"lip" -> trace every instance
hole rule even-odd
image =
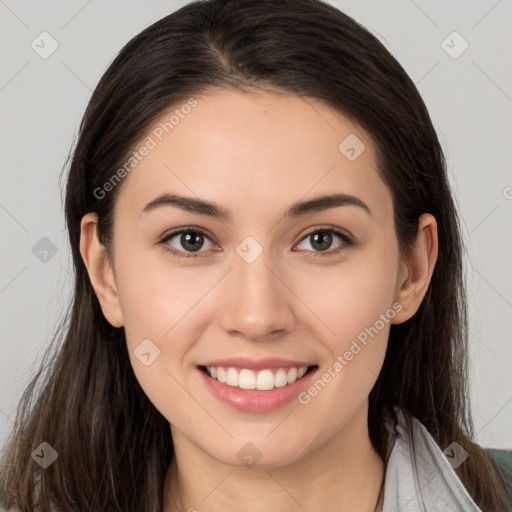
[[[197,367],[197,372],[209,391],[219,400],[237,410],[243,412],[258,413],[269,412],[277,409],[288,403],[297,397],[303,389],[310,385],[311,378],[318,371],[318,366],[303,364],[303,366],[314,366],[300,379],[291,384],[265,391],[255,390],[244,390],[240,388],[221,383],[207,374],[201,367]],[[217,366],[218,361],[215,361],[211,366]],[[218,366],[224,366],[219,363]],[[271,368],[267,366],[264,368]]]
[[[297,368],[313,366],[316,363],[310,362],[304,362],[278,358],[271,358],[253,359],[241,356],[227,359],[221,359],[202,363],[198,366],[223,367],[227,368],[231,367],[239,369],[244,369],[244,368],[256,371],[267,369],[290,368],[296,367]]]

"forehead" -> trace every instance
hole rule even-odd
[[[127,176],[119,198],[120,208],[139,213],[145,204],[164,192],[171,192],[208,199],[229,208],[231,204],[235,210],[251,207],[252,211],[275,213],[301,198],[335,192],[357,195],[366,202],[370,202],[382,214],[389,210],[391,197],[376,169],[375,150],[368,134],[337,111],[312,98],[279,95],[272,93],[246,93],[223,90],[215,90],[174,106],[160,116],[135,150],[139,155],[139,160]]]

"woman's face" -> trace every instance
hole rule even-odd
[[[115,208],[113,272],[119,307],[102,305],[118,312],[119,323],[125,326],[129,353],[135,376],[151,401],[182,437],[221,462],[240,465],[250,459],[269,466],[290,463],[335,436],[364,405],[383,365],[390,325],[398,321],[401,305],[396,302],[404,275],[394,227],[392,197],[376,170],[376,153],[366,132],[317,100],[261,93],[256,95],[216,90],[162,116],[139,146],[137,165],[126,176]],[[228,383],[222,383],[203,372],[208,363],[226,368]],[[180,207],[170,202],[151,203],[166,194],[190,199]],[[315,367],[294,383],[295,367]],[[334,194],[342,199],[315,204],[310,201]],[[236,382],[250,388],[256,383],[275,389],[259,390],[240,389]],[[212,204],[226,216],[214,215],[214,207],[191,207],[199,202]],[[186,234],[172,234],[187,227]]]

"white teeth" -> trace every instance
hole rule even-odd
[[[286,385],[287,385],[287,372],[283,369],[279,369],[276,374],[274,378],[274,386],[277,387],[282,387]]]
[[[270,390],[274,388],[274,377],[272,372],[269,368],[268,370],[263,370],[258,373],[257,378],[256,385],[256,389],[261,390]]]
[[[237,372],[235,368],[228,368],[226,375],[226,384],[230,386],[237,387],[239,382],[238,372]]]
[[[296,381],[298,377],[298,372],[296,368],[290,368],[287,375],[287,380],[288,384],[290,384]]]
[[[297,380],[304,376],[307,371],[308,367],[294,368],[287,369],[283,368],[275,370],[267,369],[256,372],[249,369],[242,369],[218,367],[206,367],[208,374],[213,378],[232,387],[238,387],[242,389],[272,390],[275,387],[282,387],[293,383]]]
[[[226,383],[226,372],[224,368],[220,367],[216,368],[217,377],[216,377],[218,381],[222,383]],[[209,374],[212,376],[213,378],[213,374]],[[210,369],[210,367],[207,368]]]
[[[256,389],[256,376],[254,372],[247,369],[242,369],[240,372],[238,386],[243,389]],[[213,378],[213,372],[212,375]]]

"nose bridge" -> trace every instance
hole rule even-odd
[[[280,273],[274,269],[271,251],[256,245],[253,240],[246,240],[237,247],[233,270],[230,274],[230,284],[222,315],[222,326],[228,332],[236,331],[251,339],[262,338],[276,331],[291,329],[294,319],[293,311],[291,310],[290,293],[276,275]]]

